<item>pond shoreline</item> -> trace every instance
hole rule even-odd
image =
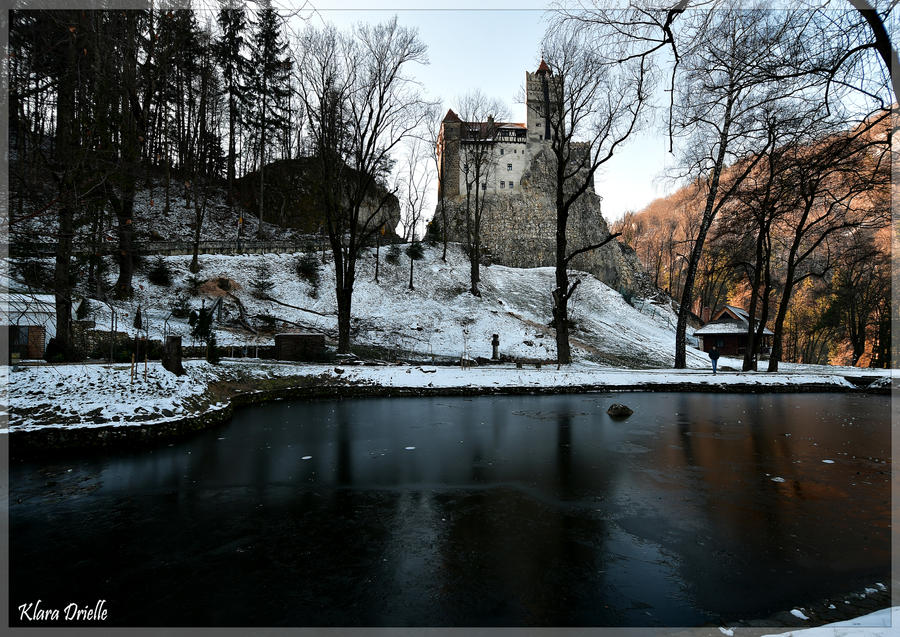
[[[529,386],[396,386],[334,377],[299,375],[268,379],[241,380],[227,379],[211,381],[206,392],[203,409],[182,417],[156,421],[127,420],[92,426],[79,425],[43,426],[27,429],[10,428],[9,432],[10,460],[22,460],[74,451],[147,447],[181,438],[222,424],[230,420],[236,407],[253,406],[273,401],[314,399],[426,397],[460,397],[522,395],[654,392],[735,393],[763,394],[768,393],[846,393],[890,395],[891,386],[869,387],[829,382],[808,382],[784,384],[680,382],[649,382],[638,384],[584,384]]]

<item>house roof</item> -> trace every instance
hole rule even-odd
[[[448,109],[447,113],[442,121],[445,122],[460,122],[461,120],[457,115],[452,109]]]
[[[717,321],[709,323],[694,331],[694,336],[729,334],[746,334],[748,326],[746,322],[730,320],[724,321]],[[770,335],[774,334],[768,328],[764,328],[764,335]]]
[[[739,334],[747,332],[749,325],[749,313],[742,308],[736,306],[726,305],[715,317],[713,321],[694,331],[694,335],[733,334]],[[769,329],[764,327],[763,334],[768,335],[773,334]]]
[[[543,58],[542,58],[539,66],[536,72],[538,73],[545,72],[551,72],[551,70]]]
[[[49,322],[55,322],[56,311],[55,304],[55,296],[51,294],[27,294],[11,292],[1,292],[0,297],[0,324],[7,325],[26,325],[45,324]]]

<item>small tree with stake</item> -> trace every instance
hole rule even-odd
[[[410,260],[410,275],[408,290],[414,290],[413,279],[414,264],[416,260],[421,260],[424,256],[424,249],[421,243],[422,242],[414,241],[406,248],[406,253]]]

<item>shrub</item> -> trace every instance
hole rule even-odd
[[[189,274],[186,278],[186,287],[188,291],[191,295],[197,295],[199,288],[204,282],[200,277],[194,274]]]
[[[256,298],[263,299],[267,297],[274,286],[270,267],[264,260],[256,267],[256,275],[254,279],[251,283],[251,287],[252,293]]]
[[[76,319],[80,321],[86,320],[91,314],[92,310],[89,299],[84,298],[78,306],[76,310]]]
[[[206,360],[212,364],[218,364],[221,359],[221,353],[216,340],[215,332],[213,330],[210,334],[207,344],[207,353]]]
[[[173,281],[172,274],[167,261],[161,256],[157,256],[152,265],[148,273],[148,278],[149,282],[155,285],[163,287],[170,287]]]
[[[267,314],[261,314],[256,317],[260,323],[260,329],[263,331],[273,332],[276,329],[277,317]]]
[[[425,254],[425,250],[421,242],[413,242],[407,246],[406,251],[407,256],[412,260],[419,260],[423,258]]]
[[[182,319],[186,318],[190,315],[191,309],[186,296],[183,294],[179,294],[176,298],[171,311],[173,317]]]
[[[296,262],[296,272],[299,279],[308,283],[314,288],[318,287],[320,280],[319,266],[318,259],[315,254],[308,252],[299,256]]]
[[[385,259],[386,262],[392,265],[398,265],[400,261],[401,253],[400,247],[396,244],[391,244],[388,249]]]

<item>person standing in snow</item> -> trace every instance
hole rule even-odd
[[[713,373],[715,376],[717,367],[717,362],[719,358],[719,353],[716,347],[717,346],[713,346],[708,354],[712,364]]]

